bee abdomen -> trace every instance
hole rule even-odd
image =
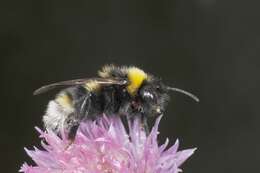
[[[72,99],[67,93],[63,92],[58,95],[57,95],[56,99],[49,102],[45,115],[43,117],[43,121],[46,128],[47,129],[54,131],[58,133],[59,133],[61,129],[64,129],[63,125],[64,126],[66,121],[69,116],[75,112]]]

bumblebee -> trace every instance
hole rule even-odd
[[[67,137],[72,141],[74,140],[76,133],[81,121],[88,119],[94,119],[103,114],[110,115],[124,115],[130,118],[134,116],[140,116],[146,130],[148,129],[147,120],[148,117],[157,116],[163,114],[166,106],[169,101],[169,91],[176,91],[188,95],[196,101],[200,101],[197,97],[190,93],[181,89],[170,87],[166,85],[158,78],[143,71],[143,70],[133,66],[125,66],[105,65],[98,73],[98,78],[89,78],[64,81],[43,86],[35,91],[33,95],[37,95],[58,87],[67,87],[59,92],[55,98],[49,102],[43,120],[45,128],[53,131],[58,134],[65,129],[68,135]]]

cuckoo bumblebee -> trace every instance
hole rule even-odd
[[[197,97],[190,93],[181,89],[170,87],[166,85],[158,78],[143,71],[143,70],[133,66],[125,66],[105,65],[98,73],[98,78],[89,78],[72,80],[59,82],[44,86],[38,89],[34,92],[34,96],[58,87],[67,87],[59,92],[54,100],[51,100],[48,104],[46,112],[43,118],[44,125],[46,129],[49,129],[59,134],[65,129],[68,135],[67,138],[73,141],[80,123],[80,122],[86,119],[95,119],[99,115],[103,114],[110,115],[126,115],[127,117],[140,116],[145,127],[147,130],[147,117],[152,116],[157,116],[163,114],[166,106],[169,100],[169,91],[175,91],[183,93],[197,101],[199,101]]]

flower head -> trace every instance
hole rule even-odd
[[[26,163],[24,163],[19,172],[30,173],[176,173],[182,171],[179,167],[184,161],[192,155],[195,149],[190,149],[179,151],[177,151],[179,144],[178,139],[174,145],[166,149],[168,142],[168,138],[163,145],[159,146],[157,141],[158,127],[161,117],[157,118],[156,122],[149,135],[147,137],[139,119],[136,117],[132,123],[129,122],[129,133],[128,133],[119,117],[115,116],[103,117],[95,121],[88,121],[81,124],[76,136],[75,141],[67,148],[68,141],[65,137],[60,138],[54,133],[50,131],[44,132],[37,128],[36,128],[40,135],[46,142],[42,142],[43,150],[36,149],[32,150],[25,149],[28,155],[33,159],[37,166],[30,166]]]

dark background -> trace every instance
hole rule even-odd
[[[185,96],[177,93],[172,94],[172,100],[160,126],[160,138],[163,142],[167,136],[172,142],[177,138],[181,139],[181,148],[198,147],[196,153],[182,167],[186,173],[259,172],[259,147],[260,143],[259,134],[259,105],[260,39],[259,6],[256,1],[228,0],[224,1],[208,0],[187,1],[181,0],[156,1],[148,0],[132,0],[128,1],[116,0],[94,1],[86,0],[74,1],[56,0],[12,0],[0,2],[0,57],[1,65],[0,69],[1,81],[1,155],[0,159],[1,167],[1,172],[16,172],[24,161],[31,161],[22,148],[40,144],[34,126],[42,126],[41,118],[47,103],[56,92],[54,91],[38,97],[32,97],[33,90],[42,85],[51,82],[77,78],[95,76],[97,71],[103,64],[110,63],[140,66],[147,71],[162,77],[166,83],[181,88],[191,91],[200,97],[201,101],[199,105]]]

